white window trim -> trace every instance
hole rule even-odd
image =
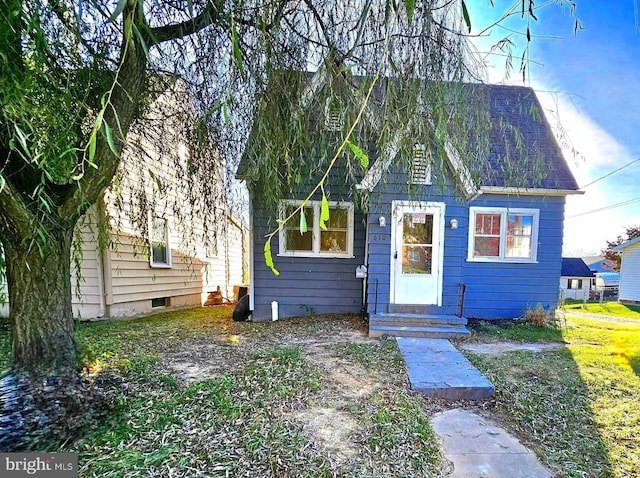
[[[540,209],[516,208],[486,207],[469,207],[468,255],[467,261],[472,262],[488,262],[511,263],[537,263],[538,234]],[[475,221],[477,213],[484,214],[501,214],[500,243],[500,256],[494,257],[474,257]],[[531,239],[531,258],[511,257],[506,257],[507,219],[508,215],[525,215],[532,216],[533,220]]]
[[[334,208],[338,207],[347,209],[347,250],[343,253],[339,253],[327,251],[320,251],[320,243],[321,231],[318,218],[320,217],[321,209],[321,201],[308,201],[305,206],[313,208],[314,214],[313,218],[307,218],[308,230],[312,231],[312,237],[313,251],[286,251],[286,235],[284,226],[279,233],[279,251],[278,256],[299,257],[330,258],[334,258],[349,259],[353,258],[354,222],[354,204],[349,202],[328,201],[329,208]],[[280,204],[281,217],[286,206],[299,206],[302,200],[282,200]]]
[[[149,263],[151,268],[172,268],[172,259],[170,235],[170,227],[168,219],[159,215],[154,214],[153,212],[149,212],[148,219],[148,229],[149,251]],[[167,262],[155,262],[153,258],[153,221],[154,217],[165,221],[166,249],[167,247]]]

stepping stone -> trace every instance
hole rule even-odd
[[[430,397],[452,400],[478,400],[492,397],[495,393],[495,388],[447,339],[440,339],[397,337],[397,343],[405,361],[412,389]]]
[[[435,416],[432,420],[433,429],[440,438],[443,451],[445,458],[451,462],[453,469],[451,473],[445,476],[451,478],[551,478],[554,474],[540,463],[535,454],[522,445],[516,438],[489,420],[471,412],[458,409],[446,411]]]

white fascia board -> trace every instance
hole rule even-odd
[[[479,195],[479,191],[472,179],[469,170],[455,153],[449,140],[445,140],[445,153],[454,173],[454,176],[457,175],[461,183],[467,199],[475,198]]]
[[[628,247],[640,242],[640,237],[637,237],[617,246],[611,250],[614,252],[620,252],[627,248]]]
[[[382,178],[383,173],[387,170],[393,159],[398,153],[400,149],[401,131],[396,131],[390,141],[385,146],[378,159],[369,169],[360,183],[356,185],[357,189],[372,191]]]
[[[307,108],[313,99],[320,90],[327,79],[327,68],[324,61],[323,61],[310,80],[302,92],[300,96],[298,104],[299,108],[303,110]]]
[[[510,194],[517,195],[540,196],[556,196],[579,195],[584,194],[584,191],[580,190],[553,189],[547,188],[525,188],[511,187],[489,186],[482,186],[479,191],[483,194]]]

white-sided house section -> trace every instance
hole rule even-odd
[[[614,252],[622,252],[622,257],[619,284],[619,301],[625,303],[640,303],[640,236],[620,245],[613,249]]]
[[[584,300],[589,298],[592,282],[594,277],[593,273],[581,258],[569,258],[563,257],[562,262],[560,284],[560,289],[562,293],[562,298],[567,299]]]
[[[80,289],[78,294],[76,272],[72,265],[72,297],[74,315],[83,319],[138,316],[158,310],[203,305],[210,293],[219,290],[225,299],[233,300],[233,286],[243,284],[246,280],[248,253],[246,246],[247,232],[238,221],[228,217],[225,232],[217,237],[216,244],[207,246],[199,245],[194,246],[195,254],[187,254],[172,245],[179,244],[180,239],[171,227],[171,220],[167,221],[169,249],[161,252],[166,253],[166,262],[155,262],[150,256],[149,241],[135,239],[132,234],[121,232],[111,233],[114,245],[100,254],[95,223],[95,214],[91,214],[93,221],[86,220],[79,230],[82,240],[82,251]],[[155,253],[159,252],[156,244]]]
[[[560,280],[560,288],[565,299],[584,300],[585,296],[588,300],[590,294],[592,278],[590,277],[568,277],[563,276]]]
[[[211,293],[218,291],[223,298],[233,299],[233,286],[244,283],[244,241],[248,236],[239,222],[231,219],[225,192],[225,164],[212,141],[204,138],[199,164],[197,168],[202,174],[199,180],[188,173],[193,167],[194,153],[188,143],[187,125],[197,120],[190,98],[180,83],[176,83],[151,104],[143,119],[133,125],[127,139],[129,144],[123,155],[117,181],[106,191],[104,206],[87,215],[80,234],[83,238],[82,281],[79,294],[75,294],[74,312],[84,318],[134,316],[160,309],[202,305]],[[99,215],[101,224],[107,224],[111,246],[102,253],[98,254],[96,225]]]

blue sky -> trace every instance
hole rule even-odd
[[[561,7],[559,2],[538,0],[536,4],[550,4],[535,11],[539,21],[530,24],[532,37],[526,84],[535,88],[565,152],[565,156],[580,186],[584,186],[640,157],[640,37],[633,0],[576,0],[576,15],[584,29],[573,32],[575,18],[571,16],[568,6]],[[585,195],[567,198],[564,255],[585,255],[598,252],[624,231],[625,226],[640,225],[640,160],[623,170],[584,188]],[[488,35],[473,40],[488,66],[489,81],[522,84],[522,76],[518,71],[525,41],[525,36],[503,28],[493,27]],[[495,0],[493,9],[487,0],[472,0],[468,2],[472,25],[472,34],[476,34],[513,5],[520,9],[521,2]],[[494,42],[507,36],[515,43],[513,69],[510,78],[505,80],[503,55],[486,55]],[[519,14],[503,24],[508,28],[524,31],[526,25]],[[627,205],[616,207],[609,206],[628,201]]]

